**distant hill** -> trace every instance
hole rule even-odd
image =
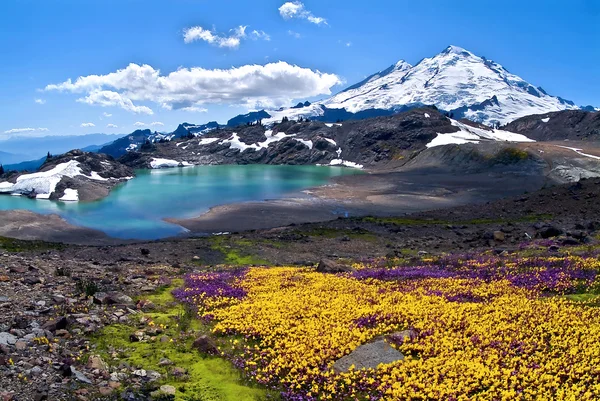
[[[15,163],[27,158],[27,156],[23,155],[10,153],[2,151],[0,151],[0,164],[6,164]]]
[[[13,164],[27,161],[36,160],[44,156],[49,152],[52,154],[62,154],[73,149],[89,150],[89,147],[100,146],[113,141],[121,135],[119,134],[100,134],[64,136],[53,136],[37,137],[17,136],[4,140],[0,140],[0,147],[2,150],[0,153],[0,162],[7,164]],[[10,160],[4,161],[2,157],[2,152],[6,152],[19,156]]]
[[[39,159],[28,161],[23,162],[14,164],[7,164],[3,165],[5,171],[29,171],[31,172],[36,171],[43,165],[46,160],[46,156]]]

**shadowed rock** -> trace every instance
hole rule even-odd
[[[405,359],[404,355],[386,342],[382,337],[372,342],[360,346],[351,353],[335,362],[334,367],[334,372],[339,373],[348,372],[353,365],[355,370],[366,369],[375,369],[381,364],[388,364]]]

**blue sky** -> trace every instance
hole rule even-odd
[[[463,0],[459,2],[382,0],[368,2],[352,0],[303,0],[303,4],[281,9],[286,1],[196,0],[3,0],[0,5],[0,111],[0,137],[17,129],[31,128],[30,135],[82,134],[95,132],[126,133],[133,131],[137,122],[158,130],[171,131],[181,122],[201,123],[213,120],[224,122],[235,115],[261,105],[280,106],[299,100],[325,98],[327,90],[336,92],[401,59],[413,64],[454,44],[496,61],[534,85],[579,104],[600,106],[600,2],[596,0],[505,1],[501,2]],[[92,75],[101,75],[103,82],[119,82],[120,87],[95,90]],[[111,78],[106,75],[128,67],[132,62],[138,66]],[[80,76],[89,77],[80,84],[65,85],[68,79],[76,80]],[[187,69],[180,74],[162,80],[180,67]],[[263,67],[280,61],[286,62],[275,67]],[[242,35],[239,26],[246,27]]]

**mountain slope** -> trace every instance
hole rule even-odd
[[[418,105],[435,105],[440,109],[454,114],[457,118],[465,118],[487,124],[506,123],[527,115],[577,108],[572,102],[549,95],[542,88],[537,88],[507,70],[498,63],[475,55],[467,50],[451,45],[433,58],[425,58],[413,67],[402,61],[384,72],[375,75],[364,81],[320,103],[329,108],[343,108],[352,113],[374,108],[381,109],[394,109],[401,106]]]
[[[509,131],[521,134],[537,141],[580,140],[585,141],[600,141],[600,112],[590,112],[575,110],[569,110],[538,115],[527,116],[516,120],[502,128]]]

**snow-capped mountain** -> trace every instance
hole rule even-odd
[[[355,113],[369,109],[383,109],[387,110],[414,105],[434,105],[443,111],[452,112],[457,118],[466,118],[486,124],[507,123],[523,116],[570,109],[580,109],[574,103],[548,94],[540,87],[535,87],[518,76],[511,73],[498,63],[476,55],[460,47],[450,46],[433,58],[425,58],[413,67],[402,61],[382,72],[378,73],[330,98],[319,103],[331,109],[344,109],[349,112]]]

